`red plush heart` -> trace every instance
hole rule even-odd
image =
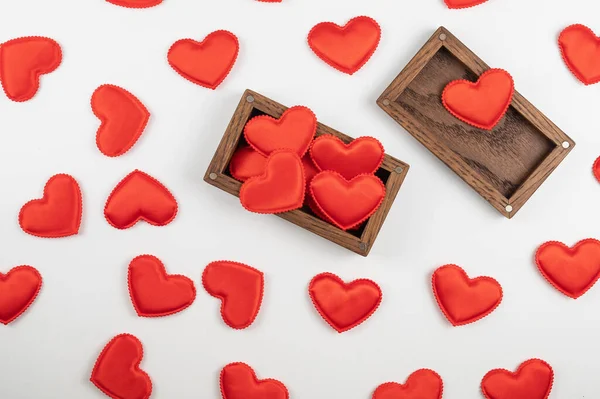
[[[112,157],[118,156],[127,152],[137,141],[146,127],[150,114],[146,108],[134,95],[122,88],[117,86],[105,84],[97,88],[94,92],[91,99],[91,104],[93,112],[101,121],[101,125],[98,130],[96,136],[96,144],[100,151],[105,155]]]
[[[142,317],[157,317],[170,315],[182,311],[192,304],[196,296],[196,291],[193,281],[185,276],[173,274],[167,274],[164,264],[156,257],[151,255],[139,255],[130,262],[128,272],[128,285],[130,297],[137,314]]]
[[[451,9],[460,9],[472,7],[482,4],[488,1],[489,0],[444,0],[445,4]]]
[[[341,229],[346,230],[353,228],[369,218],[379,207],[385,197],[385,187],[380,179],[372,175],[359,175],[349,181],[336,172],[330,171],[323,171],[314,177],[310,184],[311,195],[318,207],[328,220]]]
[[[561,33],[558,41],[563,59],[570,71],[583,83],[587,85],[594,84],[600,82],[600,40],[591,29],[583,25],[577,24],[565,28]]]
[[[284,112],[280,118],[276,119],[267,115],[262,115],[255,117],[248,121],[244,129],[244,135],[246,140],[250,146],[260,153],[266,156],[270,155],[274,151],[280,149],[288,149],[296,152],[299,157],[303,157],[307,151],[315,134],[317,126],[317,122],[315,114],[308,108],[300,106],[296,106],[290,108]]]
[[[72,176],[64,174],[58,174],[51,177],[46,184],[44,188],[44,193],[42,198],[29,201],[21,208],[18,219],[21,227],[26,233],[39,237],[50,238],[55,238],[64,237],[77,234],[80,226],[82,213],[82,198],[80,189],[78,183]]]
[[[481,386],[482,392],[486,399],[548,399],[552,388],[554,375],[552,368],[548,363],[538,359],[531,359],[521,364],[515,373],[504,369],[495,369],[488,372],[482,379]]]
[[[106,1],[115,5],[130,8],[147,8],[155,6],[161,3],[164,0],[106,0]]]
[[[443,382],[441,378],[435,371],[427,369],[421,369],[414,372],[409,376],[404,384],[400,384],[393,382],[385,383],[377,387],[371,399],[441,399],[443,391]]]
[[[332,135],[323,135],[315,139],[310,149],[310,154],[315,164],[321,171],[328,170],[335,171],[342,175],[346,180],[350,180],[361,174],[370,174],[376,172],[383,161],[384,157],[384,149],[381,143],[377,139],[370,137],[360,137],[354,140],[350,143],[346,144],[338,138]]]
[[[350,20],[346,25],[342,27],[332,22],[326,22],[320,23],[313,27],[308,35],[308,43],[310,47],[317,56],[334,68],[342,72],[352,75],[366,64],[375,51],[379,43],[381,36],[381,29],[378,23],[374,19],[364,16],[360,16]]]
[[[470,279],[464,270],[456,265],[446,265],[437,269],[432,276],[433,293],[440,308],[448,320],[455,326],[463,325],[475,322],[490,314],[499,306],[503,296],[502,288],[496,280],[487,276]]]
[[[220,377],[220,388],[223,399],[289,399],[289,394],[287,388],[280,381],[272,379],[267,379],[259,380],[251,367],[243,363],[238,362],[228,364],[221,370]]]
[[[44,37],[20,37],[0,44],[0,80],[2,87],[8,98],[14,101],[20,102],[29,100],[34,96],[39,88],[39,81],[40,75],[53,72],[60,64],[62,60],[62,53],[60,45],[52,39]]]
[[[264,276],[261,271],[241,263],[226,261],[216,261],[207,265],[202,276],[202,282],[205,289],[208,293],[222,301],[221,314],[225,323],[235,329],[245,329],[253,323],[259,312],[264,292]]]
[[[237,58],[239,50],[239,43],[237,38],[233,33],[223,30],[219,30],[209,34],[201,43],[191,39],[182,39],[175,42],[169,49],[167,58],[169,63],[174,70],[185,79],[204,87],[215,89],[220,85],[230,72]]]
[[[280,213],[300,208],[303,204],[305,192],[305,177],[302,162],[296,153],[286,150],[279,150],[273,152],[269,157],[263,174],[249,179],[243,184],[240,190],[240,201],[243,207],[252,212],[268,214]]]
[[[6,274],[0,273],[0,323],[7,325],[13,321],[26,311],[36,298],[41,288],[42,282],[42,277],[36,269],[30,266],[17,266],[12,269]]]
[[[366,279],[359,279],[346,283],[337,276],[331,273],[321,273],[314,277],[309,284],[309,294],[316,309],[326,322],[337,331],[341,333],[356,327],[370,317],[378,308],[382,299],[382,293],[380,287],[373,281]]]
[[[597,181],[600,182],[600,157],[598,157],[595,161],[592,168],[593,173]]]
[[[143,348],[141,343],[135,336],[128,334],[121,334],[116,336],[106,345],[97,359],[92,372],[90,380],[95,386],[112,399],[148,399],[152,391],[152,384],[150,378],[147,373],[140,369],[139,365],[143,357]]]
[[[574,299],[578,298],[584,294],[597,282],[600,277],[600,241],[593,239],[586,239],[576,243],[571,249],[562,243],[553,241],[542,244],[536,252],[535,259],[538,269],[547,281],[562,293]]]
[[[509,73],[501,69],[490,69],[482,74],[476,83],[465,80],[456,80],[449,83],[445,88],[442,94],[442,102],[446,109],[453,115],[462,121],[476,127],[487,130],[492,130],[503,117],[511,103],[514,92],[514,81]]]
[[[229,164],[229,170],[231,174],[235,179],[243,182],[252,177],[263,175],[267,161],[267,158],[249,146],[243,146],[235,151]]]
[[[154,226],[163,226],[169,224],[176,216],[178,209],[177,202],[169,190],[157,180],[140,170],[134,170],[117,184],[109,196],[104,209],[105,219],[114,227],[120,229],[126,229],[136,224],[140,219]]]

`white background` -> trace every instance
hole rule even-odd
[[[561,28],[581,22],[600,32],[598,1],[495,0],[468,10],[448,10],[441,0],[288,0],[276,5],[248,0],[169,0],[148,10],[127,10],[99,0],[3,1],[0,7],[0,42],[24,35],[45,35],[60,42],[64,55],[62,66],[42,78],[41,89],[31,101],[17,104],[0,95],[0,271],[25,263],[38,268],[45,282],[33,306],[10,326],[0,326],[0,398],[5,399],[100,399],[105,396],[87,380],[100,349],[115,335],[126,331],[139,337],[146,351],[141,367],[151,375],[156,399],[219,399],[218,372],[227,363],[240,360],[253,366],[259,377],[280,379],[296,399],[370,399],[373,389],[385,381],[403,382],[412,371],[427,366],[443,376],[445,399],[479,399],[481,377],[493,367],[513,369],[531,356],[549,361],[556,373],[551,399],[599,398],[600,394],[598,340],[600,332],[600,286],[575,301],[559,293],[540,276],[532,260],[536,247],[550,239],[571,245],[583,238],[598,236],[600,187],[591,174],[591,165],[600,152],[598,113],[600,86],[587,87],[575,80],[562,62],[556,41]],[[323,123],[352,136],[371,135],[380,139],[389,153],[412,166],[369,257],[363,258],[273,216],[255,215],[243,210],[237,199],[203,182],[203,175],[245,88],[251,88],[283,104],[309,106]],[[491,66],[505,68],[513,75],[518,90],[570,136],[578,145],[514,218],[507,220],[374,104],[376,99],[440,24],[452,32]],[[127,293],[126,272],[130,259],[145,252],[162,258],[168,271],[192,277],[199,292],[195,304],[180,314],[159,319],[137,318]],[[233,331],[220,320],[219,301],[203,291],[199,278],[206,263],[220,258],[245,262],[266,272],[266,290],[262,308],[255,323],[245,331]],[[431,293],[430,272],[447,262],[462,265],[470,276],[489,275],[497,279],[504,288],[504,301],[489,317],[469,326],[453,328],[442,316]],[[320,318],[307,296],[307,284],[313,276],[328,270],[347,280],[365,276],[381,284],[384,295],[381,307],[363,326],[339,335]],[[136,167],[154,176],[173,192],[181,206],[175,221],[163,228],[142,223],[121,232],[104,221],[103,204],[115,184]],[[81,234],[67,239],[41,239],[25,234],[17,224],[18,209],[28,200],[40,197],[46,180],[55,173],[71,173],[83,188],[84,210]],[[106,158],[94,145],[98,122],[89,106],[91,93],[102,83],[118,84],[138,96],[152,114],[147,130],[129,153],[117,159]],[[373,16],[383,28],[382,42],[371,60],[354,76],[343,75],[317,58],[305,43],[310,27],[322,21],[344,22],[358,15]],[[166,52],[173,42],[186,36],[199,40],[216,29],[229,29],[240,38],[241,52],[233,71],[215,92],[182,79],[167,65]]]

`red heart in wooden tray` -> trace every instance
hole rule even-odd
[[[108,2],[115,5],[128,8],[147,8],[155,6],[161,3],[164,0],[105,0]]]
[[[553,385],[554,373],[551,366],[544,361],[537,359],[530,359],[520,365],[516,372],[512,372],[504,369],[498,369],[492,370],[485,375],[482,380],[481,385],[482,392],[486,399],[548,399]]]
[[[441,378],[435,371],[427,369],[421,369],[414,372],[409,376],[404,384],[400,384],[393,382],[385,383],[377,387],[371,399],[442,399],[443,387],[443,382]]]
[[[600,38],[589,28],[583,25],[577,24],[565,28],[561,33],[558,41],[563,59],[570,71],[583,83],[587,85],[594,84],[600,82]]]
[[[229,364],[223,368],[220,374],[220,388],[223,399],[289,399],[289,394],[287,388],[280,381],[273,379],[265,379],[259,380],[251,367],[246,364],[239,362]]]
[[[488,1],[489,0],[444,0],[445,4],[449,7],[447,8],[456,9],[460,9],[472,7],[482,4]]]
[[[0,272],[0,323],[7,325],[24,313],[35,300],[41,288],[42,282],[42,277],[36,269],[30,266],[18,266],[11,269],[8,273],[4,274]]]
[[[501,69],[490,69],[482,74],[476,83],[465,80],[456,80],[449,83],[445,88],[442,94],[442,101],[445,108],[456,117],[466,123],[479,128],[487,130],[493,129],[503,117],[511,103],[514,92],[514,81],[509,73]]]
[[[229,170],[233,178],[243,182],[252,177],[258,176],[263,174],[267,163],[267,157],[254,150],[251,146],[244,146],[237,149],[234,153],[229,164]]]

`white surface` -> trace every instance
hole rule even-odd
[[[552,399],[599,398],[597,342],[600,331],[600,286],[574,302],[547,284],[533,264],[533,252],[543,241],[558,240],[569,244],[598,234],[600,187],[589,170],[600,149],[598,114],[599,85],[586,87],[575,80],[561,60],[556,41],[561,29],[572,23],[583,23],[600,33],[600,3],[594,1],[496,0],[469,10],[448,10],[441,0],[286,0],[280,5],[247,0],[169,0],[150,10],[128,10],[97,0],[3,1],[0,14],[0,42],[23,35],[44,35],[57,39],[64,51],[63,63],[55,72],[42,78],[41,91],[28,103],[14,103],[0,95],[0,271],[27,263],[41,271],[45,283],[35,304],[13,324],[0,327],[0,398],[5,399],[99,399],[105,396],[88,381],[93,363],[103,346],[115,335],[126,331],[140,338],[146,352],[141,366],[152,377],[155,399],[219,399],[218,372],[227,362],[244,361],[253,366],[261,378],[274,377],[287,384],[292,399],[368,399],[377,385],[387,381],[403,382],[412,371],[426,366],[444,377],[444,399],[480,399],[479,383],[486,371],[498,367],[512,369],[531,356],[547,360],[556,370]],[[410,164],[411,169],[369,257],[365,259],[278,218],[247,213],[235,198],[203,182],[202,177],[242,93],[248,87],[289,106],[300,104],[312,107],[320,121],[351,136],[373,135],[382,141],[388,153]],[[513,219],[507,220],[376,106],[375,100],[440,24],[446,27],[489,64],[512,72],[518,90],[578,143],[574,150]],[[169,272],[189,275],[199,289],[195,304],[180,314],[160,319],[137,318],[127,293],[126,268],[133,256],[148,252],[162,258]],[[262,309],[255,323],[245,331],[233,331],[220,320],[219,303],[201,288],[200,278],[204,265],[219,258],[245,262],[266,272],[266,290]],[[141,223],[126,231],[114,230],[103,218],[103,205],[114,184],[136,167],[154,176],[173,191],[181,207],[176,220],[164,228]],[[502,284],[505,297],[498,310],[476,324],[454,329],[441,315],[430,290],[430,274],[437,266],[457,262],[472,276],[491,275]],[[381,307],[365,324],[340,336],[312,308],[306,286],[315,273],[332,271],[346,280],[363,277],[378,281],[385,295]],[[84,199],[83,225],[79,236],[55,240],[34,238],[20,231],[16,215],[24,202],[40,196],[47,178],[58,172],[70,173],[80,182]],[[89,106],[91,93],[102,83],[119,84],[139,97],[152,113],[148,128],[132,150],[118,159],[108,159],[97,150],[94,138],[98,123]],[[306,44],[306,34],[317,22],[332,21],[342,24],[356,15],[370,15],[383,26],[381,46],[364,68],[353,76],[343,75],[315,57]],[[229,29],[239,36],[242,51],[232,73],[215,92],[195,85],[178,76],[165,61],[172,42],[188,36],[199,40],[216,29]]]

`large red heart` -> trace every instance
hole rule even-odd
[[[239,43],[237,38],[233,33],[223,30],[219,30],[209,34],[201,43],[191,39],[182,39],[175,42],[170,48],[167,55],[168,61],[172,68],[180,75],[184,78],[203,87],[214,89],[220,85],[230,72],[237,58],[239,50]]]
[[[155,6],[161,3],[164,0],[106,0],[106,1],[115,5],[130,8],[147,8]]]
[[[442,94],[442,101],[445,108],[453,115],[462,121],[476,127],[487,130],[492,130],[503,117],[511,103],[514,92],[514,81],[509,73],[501,69],[490,69],[482,74],[476,83],[465,80],[456,80],[449,83],[445,88]]]
[[[143,357],[143,348],[141,343],[135,336],[128,334],[121,334],[116,336],[106,345],[97,359],[92,372],[90,380],[94,385],[109,397],[115,399],[148,399],[152,391],[152,383],[150,378],[147,373],[140,369],[139,365]]]
[[[346,230],[353,228],[369,218],[379,207],[385,197],[385,187],[379,178],[372,175],[359,175],[349,181],[336,172],[330,171],[323,171],[314,177],[310,184],[311,195],[318,207],[328,220],[341,229]]]
[[[515,373],[504,369],[495,369],[488,372],[482,379],[481,386],[482,392],[486,399],[548,399],[552,388],[554,375],[552,368],[548,363],[538,359],[531,359],[521,364]]]
[[[51,177],[45,185],[44,190],[43,198],[29,201],[21,208],[19,215],[19,223],[22,229],[27,233],[38,237],[53,238],[64,237],[77,234],[80,226],[82,213],[82,198],[80,189],[78,183],[72,176],[64,174],[58,174]]]
[[[464,270],[456,265],[446,265],[439,268],[433,273],[432,280],[433,293],[440,308],[448,320],[455,326],[463,325],[475,322],[488,315],[498,307],[502,299],[503,294],[501,286],[495,279],[486,276],[470,279]]]
[[[101,120],[101,124],[97,131],[96,138],[96,143],[99,150],[105,155],[112,157],[118,156],[127,152],[137,141],[146,127],[150,114],[144,105],[132,94],[126,90],[117,86],[105,84],[97,88],[92,95],[91,102],[93,113]]]
[[[332,22],[326,22],[320,23],[313,27],[308,35],[308,43],[310,47],[317,56],[334,68],[342,72],[352,75],[366,64],[375,51],[379,43],[381,36],[381,29],[378,23],[374,19],[364,16],[360,16],[350,20],[346,25],[342,27]]]
[[[157,317],[170,315],[182,311],[192,304],[196,296],[196,291],[193,281],[185,276],[173,274],[167,274],[164,264],[156,257],[151,255],[139,255],[130,262],[128,270],[128,288],[133,305],[138,315],[144,317]]]
[[[159,226],[167,225],[175,218],[178,208],[177,202],[169,190],[157,180],[142,171],[136,170],[125,177],[113,190],[107,200],[104,210],[106,220],[114,227],[120,229],[126,229],[136,224],[139,220],[143,220],[152,225]]]
[[[4,274],[0,272],[0,323],[7,325],[13,321],[26,311],[36,298],[41,288],[42,282],[42,277],[36,269],[30,266],[18,266],[11,269],[8,273]]]
[[[380,287],[373,281],[366,279],[359,279],[346,283],[337,276],[331,273],[321,273],[313,278],[309,285],[309,294],[315,307],[324,320],[339,333],[352,329],[365,321],[376,311],[382,300],[382,293]]]
[[[286,150],[279,150],[273,152],[269,157],[263,174],[249,179],[241,186],[239,197],[243,207],[252,212],[268,214],[280,213],[300,208],[303,204],[305,192],[305,176],[302,162],[296,153]]]
[[[445,4],[449,7],[447,8],[456,9],[460,9],[472,7],[482,4],[488,1],[489,0],[444,0]]]
[[[443,382],[440,376],[435,371],[427,369],[421,369],[414,372],[409,376],[404,384],[400,384],[393,382],[385,383],[377,387],[371,399],[441,399],[443,391]]]
[[[317,128],[317,120],[315,114],[308,108],[301,106],[294,106],[285,111],[279,119],[266,115],[262,115],[255,117],[248,121],[244,129],[244,135],[247,142],[257,151],[266,156],[270,155],[274,151],[280,149],[288,149],[296,152],[302,158],[307,151],[314,136]]]
[[[267,379],[259,380],[251,367],[243,363],[238,362],[228,364],[221,370],[220,377],[220,388],[223,399],[289,399],[289,394],[287,388],[280,381],[272,379]]]
[[[62,60],[62,53],[60,45],[52,39],[44,37],[23,37],[10,40],[0,45],[0,81],[4,91],[11,100],[19,102],[26,101],[32,98],[39,88],[39,81],[40,75],[53,72],[60,64]]]
[[[570,71],[583,83],[589,85],[600,82],[600,40],[591,29],[583,25],[577,24],[566,28],[560,33],[558,41],[563,59]]]
[[[384,157],[384,149],[381,143],[377,139],[370,137],[360,137],[354,140],[350,143],[346,144],[338,138],[332,135],[322,135],[313,141],[310,150],[310,154],[315,164],[321,171],[328,170],[335,171],[342,175],[346,180],[350,180],[361,174],[370,174],[376,172],[383,161]]]
[[[205,289],[208,293],[222,301],[221,314],[225,323],[235,329],[245,329],[253,323],[259,312],[264,292],[264,276],[261,271],[241,263],[226,261],[216,261],[207,265],[202,275],[202,282]]]
[[[564,294],[574,299],[578,298],[584,294],[597,282],[600,277],[600,241],[593,239],[586,239],[577,243],[571,248],[562,243],[553,241],[542,244],[536,252],[535,259],[538,269],[547,281],[558,290]]]

